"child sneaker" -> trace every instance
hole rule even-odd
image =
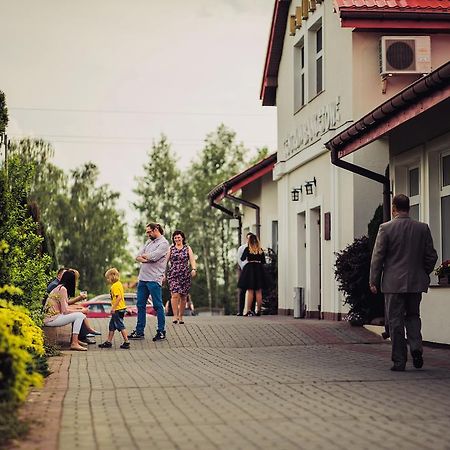
[[[108,341],[107,341],[103,342],[104,343],[98,345],[99,348],[110,348],[112,347],[112,343]]]
[[[120,346],[121,349],[130,349],[130,343],[128,342],[123,342]]]

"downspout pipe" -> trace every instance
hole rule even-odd
[[[256,235],[260,240],[260,230],[261,226],[260,221],[260,207],[257,205],[246,200],[239,198],[233,196],[225,192],[224,193],[224,197],[234,202],[245,205],[246,206],[255,209],[256,215]]]
[[[210,198],[210,203],[209,201],[210,206],[215,208],[233,218],[237,218],[238,220],[238,240],[239,246],[241,245],[242,225],[242,220],[240,216],[241,215],[237,215],[232,211],[215,202],[213,198]]]
[[[338,150],[330,143],[325,144],[329,150],[331,150],[331,163],[336,166],[383,184],[383,222],[389,221],[391,217],[390,195],[391,195],[390,187],[389,168],[386,169],[386,173],[384,176],[380,174],[348,162],[343,160],[338,157]]]

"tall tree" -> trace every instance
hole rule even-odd
[[[28,195],[28,203],[29,209],[36,222],[40,223],[38,233],[44,238],[42,251],[51,255],[54,269],[58,264],[56,244],[61,241],[60,229],[55,223],[56,208],[59,202],[59,198],[67,195],[67,177],[61,169],[50,162],[54,155],[54,150],[51,144],[40,139],[25,138],[11,144],[10,154],[15,155],[25,164],[31,164],[33,170],[30,182],[30,189]]]
[[[129,261],[130,256],[126,248],[127,242],[123,213],[117,209],[116,202],[120,194],[112,191],[107,185],[98,185],[98,168],[92,163],[86,163],[80,168],[72,171],[68,197],[61,197],[58,202],[56,218],[61,234],[60,260],[64,265],[77,268],[81,276],[80,285],[92,292],[102,292],[105,288],[103,273],[108,267],[117,266],[120,270],[122,265],[126,266]]]
[[[137,178],[138,185],[134,192],[138,197],[138,201],[133,204],[139,213],[139,220],[135,226],[136,235],[140,238],[143,234],[143,230],[146,224],[151,221],[158,222],[162,224],[166,230],[173,231],[178,223],[180,214],[179,208],[180,200],[180,172],[177,166],[177,161],[166,136],[162,135],[158,141],[153,143],[152,147],[148,153],[148,160],[144,167],[144,176]]]
[[[8,124],[8,112],[6,104],[5,94],[0,89],[0,133],[4,133]]]
[[[236,133],[222,124],[215,131],[207,135],[204,146],[197,159],[191,166],[183,180],[185,185],[182,189],[185,196],[185,204],[181,218],[182,227],[187,230],[190,237],[190,243],[199,256],[198,266],[200,266],[199,278],[195,282],[193,289],[197,286],[201,289],[201,283],[206,284],[206,292],[209,306],[224,306],[226,311],[229,312],[229,303],[235,289],[234,283],[230,283],[230,276],[234,263],[233,257],[236,244],[232,237],[232,231],[230,227],[229,218],[219,211],[210,207],[207,196],[208,192],[215,186],[239,172],[243,168],[246,151],[242,143],[236,142]],[[198,291],[199,297],[203,293]]]

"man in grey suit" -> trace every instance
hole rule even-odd
[[[392,344],[392,360],[394,364],[390,369],[394,371],[404,371],[407,359],[407,341],[409,345],[414,367],[420,369],[423,365],[420,308],[422,293],[427,291],[430,281],[429,275],[433,270],[437,260],[437,254],[434,248],[431,233],[427,224],[413,220],[409,216],[409,199],[406,195],[398,194],[393,199],[392,212],[393,220],[380,225],[372,256],[370,272],[370,289],[375,295],[381,279],[381,290],[385,295],[385,307]],[[405,327],[407,339],[405,339]]]

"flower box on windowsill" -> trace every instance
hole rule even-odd
[[[446,286],[446,285],[450,285],[450,275],[443,275],[438,278],[438,284]]]

